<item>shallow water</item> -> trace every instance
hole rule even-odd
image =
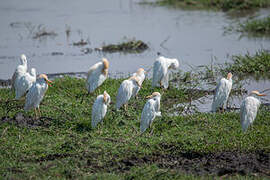
[[[258,90],[259,92],[263,92],[264,90],[268,90],[264,92],[264,94],[268,95],[261,98],[260,99],[261,103],[265,105],[269,105],[270,101],[270,81],[268,80],[257,80],[259,81],[249,79],[244,82],[243,83],[242,81],[243,85],[242,89],[247,91],[247,93],[242,95],[231,95],[229,98],[228,103],[229,111],[232,110],[239,110],[242,102],[248,95],[252,90]],[[212,94],[210,95],[204,96],[200,98],[197,100],[192,101],[191,104],[188,103],[182,103],[175,106],[176,110],[177,108],[186,107],[184,112],[182,112],[183,116],[188,114],[196,112],[194,111],[203,112],[211,112],[211,107],[213,99],[213,95]],[[192,105],[191,106],[190,110],[186,110],[189,106]],[[179,115],[178,111],[173,115]],[[233,83],[233,89],[235,85]],[[215,87],[211,88],[214,89],[214,88]]]
[[[240,34],[235,33],[224,35],[224,26],[228,26],[236,20],[221,12],[197,11],[190,11],[160,7],[155,7],[136,4],[140,1],[132,1],[116,0],[112,1],[102,0],[96,0],[88,1],[84,0],[74,1],[66,1],[62,0],[56,1],[51,0],[45,1],[28,0],[23,3],[19,0],[3,1],[0,6],[0,19],[1,23],[0,32],[0,79],[9,79],[18,63],[19,55],[25,53],[29,60],[29,67],[35,67],[39,73],[83,72],[87,71],[90,66],[100,60],[101,57],[107,57],[111,63],[110,70],[110,74],[116,74],[120,72],[125,74],[133,72],[140,67],[145,67],[147,70],[152,64],[156,57],[156,53],[160,52],[166,56],[179,58],[182,69],[189,69],[187,65],[195,65],[210,64],[213,57],[217,57],[217,62],[223,62],[228,60],[228,55],[250,52],[252,53],[261,48],[270,49],[270,39],[260,38],[253,38],[243,37],[239,40]],[[119,53],[105,54],[99,52],[95,52],[88,54],[84,54],[81,50],[87,47],[94,48],[102,46],[103,43],[115,43],[122,42],[126,37],[139,39],[149,44],[150,49],[141,54],[123,54]],[[57,36],[33,39],[34,34],[41,23],[47,30],[57,33]],[[77,42],[82,38],[89,41],[90,45],[83,47],[75,47],[70,44]],[[65,32],[69,27],[71,31],[68,39]],[[262,10],[258,15],[270,13],[268,11]],[[55,52],[60,52],[64,55],[51,55]]]
[[[109,74],[113,77],[125,76],[141,67],[149,70],[157,56],[157,52],[161,52],[165,56],[179,58],[181,70],[190,70],[190,66],[207,65],[213,61],[217,63],[222,63],[229,60],[228,55],[243,54],[247,52],[253,53],[260,49],[270,49],[270,38],[255,38],[242,36],[238,33],[224,33],[224,28],[246,18],[232,17],[222,12],[200,11],[192,11],[144,5],[138,5],[139,0],[116,0],[112,1],[102,0],[94,0],[90,1],[82,0],[74,1],[54,0],[43,1],[29,0],[22,3],[18,0],[0,2],[0,9],[0,79],[10,79],[18,62],[20,54],[25,53],[28,58],[28,66],[36,68],[38,73],[45,73],[55,75],[59,73],[76,72],[81,73],[71,75],[82,77],[89,67],[104,57],[108,58],[110,62]],[[106,54],[94,51],[88,54],[83,53],[82,49],[100,47],[105,44],[122,42],[134,38],[146,42],[151,48],[140,54],[128,54],[118,53]],[[192,103],[198,107],[199,111],[206,112],[210,111],[212,97],[208,96]],[[244,87],[249,91],[255,89],[262,90],[270,87],[270,81],[262,81],[257,82],[253,81]],[[40,27],[45,27],[47,31],[57,33],[57,35],[33,39],[33,37]],[[83,38],[91,44],[81,47],[76,47],[71,44],[79,41]],[[242,99],[234,98],[231,104],[237,108]],[[263,16],[269,14],[269,10],[262,10],[254,15]],[[66,30],[71,30],[67,37]]]

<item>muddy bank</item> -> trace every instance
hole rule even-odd
[[[269,157],[270,157],[270,153],[262,151],[250,152],[226,151],[216,153],[202,154],[195,152],[184,153],[175,155],[173,154],[169,154],[163,155],[159,154],[155,154],[138,158],[136,156],[132,156],[119,162],[114,162],[110,165],[115,166],[115,170],[123,172],[128,171],[135,166],[141,166],[147,164],[156,164],[160,168],[167,168],[172,169],[186,173],[190,174],[203,175],[219,175],[217,176],[234,175],[238,174],[241,175],[261,175],[270,177],[270,172],[269,168],[270,164]],[[174,148],[173,146],[169,148]]]
[[[44,127],[49,127],[50,123],[50,122],[52,119],[53,118],[45,117],[41,117],[37,119],[35,117],[25,116],[21,113],[19,113],[14,116],[14,117],[5,116],[1,118],[0,123],[9,123],[14,124],[18,126],[31,127],[39,127],[37,126]]]

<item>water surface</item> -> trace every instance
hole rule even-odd
[[[56,1],[50,0],[45,1],[37,0],[30,0],[22,2],[18,0],[13,0],[9,1],[2,1],[0,5],[0,19],[1,23],[0,32],[0,79],[6,79],[10,78],[18,62],[20,54],[25,53],[29,60],[29,66],[37,68],[38,73],[86,72],[90,66],[98,61],[103,57],[107,57],[110,62],[110,73],[115,74],[120,72],[125,74],[133,72],[140,67],[150,68],[156,57],[156,53],[160,52],[166,56],[179,58],[181,64],[181,68],[185,70],[189,70],[189,65],[199,65],[210,64],[213,57],[217,57],[217,62],[224,62],[229,60],[228,55],[239,54],[243,54],[248,51],[252,53],[262,48],[266,49],[270,49],[270,40],[266,38],[253,38],[243,37],[239,40],[240,34],[235,33],[224,35],[224,27],[229,25],[236,20],[221,12],[199,11],[192,11],[140,5],[135,1],[129,0],[116,0],[112,1],[104,0],[93,0],[89,1],[85,0],[72,1],[60,0]],[[99,52],[95,52],[88,54],[81,53],[82,47],[75,47],[70,44],[77,42],[82,38],[89,41],[91,44],[85,47],[93,48],[102,46],[103,43],[116,43],[121,42],[127,38],[134,38],[147,42],[151,49],[141,54],[123,54],[119,53],[105,54]],[[33,39],[33,34],[39,25],[43,25],[47,30],[57,33],[57,36],[38,39]],[[70,36],[67,40],[66,32],[67,28],[71,30]],[[61,52],[63,55],[52,56],[53,52]],[[259,14],[267,14],[267,11],[263,10]],[[33,32],[30,31],[34,28]]]

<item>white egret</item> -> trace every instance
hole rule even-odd
[[[143,68],[139,68],[135,74],[134,72],[132,76],[138,77],[136,78],[139,80],[139,84],[142,85],[143,81],[145,80],[145,76],[146,72]],[[133,90],[133,95],[132,93],[133,98],[135,96],[137,99],[137,95],[139,91],[141,88],[141,86],[135,86]]]
[[[128,79],[123,81],[120,86],[118,90],[118,93],[116,99],[116,108],[118,111],[123,104],[126,111],[127,109],[127,104],[129,100],[132,96],[135,90],[133,89],[141,86],[140,81],[136,76],[133,76]]]
[[[49,80],[47,76],[48,75],[42,74],[36,79],[36,81],[29,90],[26,96],[26,99],[24,109],[26,111],[31,110],[29,109],[34,108],[36,117],[37,119],[38,117],[37,113],[36,108],[38,108],[39,117],[41,115],[39,106],[48,88],[48,85],[51,86],[52,81]]]
[[[21,64],[16,67],[18,68],[16,68],[14,73],[13,74],[11,81],[11,89],[16,89],[14,88],[18,87],[18,79],[27,72],[27,59],[25,55],[23,53],[20,58],[20,62]]]
[[[159,56],[154,63],[153,71],[152,86],[153,87],[162,87],[166,89],[168,88],[169,84],[169,69],[176,69],[179,67],[179,63],[177,59],[174,59],[166,58],[162,56]]]
[[[103,94],[98,96],[95,101],[92,107],[92,119],[91,124],[94,129],[100,121],[101,122],[105,116],[107,111],[107,107],[110,103],[110,97],[109,95],[105,90]]]
[[[259,108],[261,103],[259,99],[254,96],[266,96],[266,94],[261,94],[257,91],[252,91],[249,95],[249,96],[244,99],[241,105],[240,110],[240,115],[242,130],[245,131],[247,130],[249,126],[253,123],[255,119]]]
[[[153,95],[146,97],[149,98],[150,98],[146,103],[144,106],[141,116],[140,129],[141,133],[143,133],[150,125],[150,128],[156,116],[161,116],[160,107],[160,100],[161,96],[159,92],[155,92],[151,94]]]
[[[212,112],[216,112],[221,107],[224,112],[224,109],[227,103],[228,98],[232,88],[232,73],[228,73],[227,78],[222,78],[218,84],[216,88],[215,93],[212,104]]]
[[[18,79],[17,85],[15,89],[15,93],[16,95],[15,99],[19,99],[26,94],[26,93],[30,88],[36,80],[36,70],[35,68],[31,68],[31,69],[30,73],[27,72]]]
[[[96,88],[97,88],[107,79],[108,75],[109,61],[103,57],[102,62],[99,62],[90,67],[90,68],[87,75],[86,87],[88,91],[88,93],[90,93],[94,92]]]

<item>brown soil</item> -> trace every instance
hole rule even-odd
[[[35,127],[40,126],[45,127],[49,127],[50,123],[50,122],[52,119],[48,117],[41,117],[37,119],[34,117],[27,117],[22,114],[23,113],[19,113],[12,117],[2,117],[0,121],[0,123],[11,123],[20,126]]]
[[[136,166],[140,166],[144,164],[155,164],[161,168],[167,168],[172,169],[186,173],[190,174],[203,175],[216,175],[220,176],[229,175],[233,175],[237,174],[244,175],[250,174],[257,175],[261,175],[270,177],[270,153],[259,151],[251,153],[237,152],[224,152],[204,154],[196,153],[197,152],[184,153],[177,155],[167,155],[155,154],[150,156],[146,156],[139,158],[133,156],[116,163],[112,163],[113,166],[116,166],[116,170],[124,172],[125,171],[129,171],[131,167]]]

